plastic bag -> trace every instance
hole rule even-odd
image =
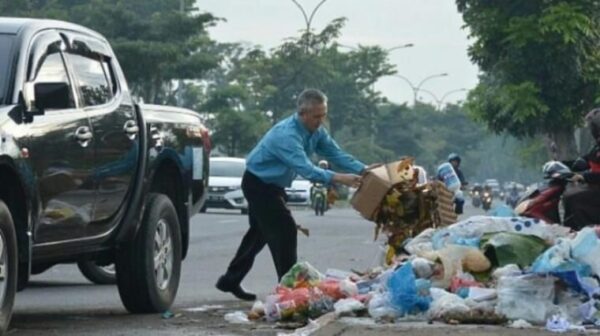
[[[431,299],[427,294],[423,293],[423,288],[419,289],[417,286],[415,277],[411,263],[406,263],[394,272],[388,281],[388,285],[391,305],[401,313],[401,315],[410,314],[428,310]],[[422,293],[418,293],[420,289]]]
[[[225,320],[230,323],[237,324],[243,324],[250,323],[250,322],[246,314],[241,311],[235,311],[237,312],[228,313],[224,315]]]
[[[464,271],[483,272],[491,267],[490,261],[484,256],[482,252],[474,248],[456,245],[450,245],[441,250],[425,255],[426,258],[433,261],[440,260],[443,266],[443,274],[436,274],[431,278],[433,282],[433,287],[445,288],[449,288],[452,278]]]
[[[504,217],[482,216],[473,216],[469,218],[451,225],[442,230],[455,236],[467,239],[474,238],[480,238],[487,233],[510,232],[536,236],[542,239],[548,243],[553,244],[557,238],[566,237],[569,235],[570,229],[561,225],[553,224],[548,224],[541,220],[524,217]],[[434,248],[436,247],[434,234]]]
[[[312,287],[325,278],[318,270],[305,261],[296,263],[281,279],[280,285],[290,288],[307,287]]]
[[[552,312],[555,308],[553,304],[555,279],[552,277],[544,277],[532,274],[527,275],[515,276],[506,276],[499,279],[497,287],[498,295],[498,303],[496,309],[497,313],[503,315],[509,319],[523,319],[532,322],[541,323],[545,322],[548,314]]]
[[[582,263],[590,266],[594,274],[600,275],[600,253],[600,241],[595,229],[587,227],[581,230],[571,242],[571,252],[574,259]]]
[[[545,273],[554,275],[562,280],[572,289],[578,292],[590,293],[594,288],[587,285],[582,279],[592,274],[590,266],[581,263],[575,260],[570,257],[570,245],[568,241],[562,240],[547,250],[540,256],[536,260],[531,267],[531,271],[535,273]]]
[[[416,255],[420,256],[424,253],[433,251],[433,247],[432,238],[436,230],[432,228],[428,228],[409,241],[403,248],[412,255]]]
[[[368,312],[371,317],[375,319],[390,318],[396,318],[401,316],[400,312],[392,307],[387,294],[381,293],[375,293],[369,302],[368,307]]]
[[[458,314],[470,312],[470,308],[466,305],[464,300],[458,296],[454,294],[443,291],[436,291],[436,295],[431,304],[431,306],[427,313],[431,319],[443,319],[448,314]],[[434,291],[432,290],[432,296]]]
[[[342,299],[336,302],[334,305],[335,314],[339,316],[340,315],[347,314],[365,309],[365,305],[359,301],[355,299],[351,298],[347,299]]]
[[[500,233],[491,233],[483,236],[481,242],[481,247],[488,258],[494,266],[503,266],[511,264],[516,264],[523,268],[530,266],[547,247],[544,240],[536,236],[505,232]]]
[[[411,263],[415,273],[418,278],[423,278],[427,279],[433,275],[433,268],[434,264],[430,261],[424,258],[416,258],[411,261]]]
[[[517,265],[513,264],[509,264],[509,265],[495,269],[492,275],[493,278],[498,279],[504,276],[514,276],[521,275],[522,273],[521,269]]]
[[[438,166],[437,173],[438,178],[446,185],[447,189],[453,192],[461,188],[461,183],[451,163],[446,162]]]

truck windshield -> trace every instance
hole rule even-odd
[[[14,35],[0,34],[0,105],[5,104],[6,93],[8,85],[9,69],[9,60],[14,40]]]

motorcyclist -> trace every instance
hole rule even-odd
[[[585,184],[577,184],[568,186],[563,196],[565,212],[564,224],[574,230],[578,230],[588,225],[595,224],[600,224],[600,108],[595,108],[586,115],[585,119],[595,143],[591,151],[574,162],[572,169],[582,173],[574,174],[573,180],[580,182],[585,182]]]
[[[334,185],[330,185],[328,186],[327,187],[327,193],[326,197],[327,201],[327,209],[329,209],[337,199],[338,195],[333,186]],[[318,162],[318,166],[323,169],[330,169],[330,165],[328,161],[326,160],[321,160]],[[312,188],[311,186],[311,193],[310,191],[311,199],[311,204],[314,197],[314,183]]]
[[[506,199],[507,204],[514,208],[515,207],[517,202],[518,202],[519,196],[519,192],[516,183],[513,183],[508,195]]]
[[[451,153],[448,157],[448,163],[452,164],[453,168],[459,179],[461,184],[461,190],[464,190],[468,183],[465,178],[461,170],[460,169],[461,159],[459,155],[455,153]],[[462,214],[464,205],[464,198],[455,197],[454,204],[455,202],[455,212],[458,214]]]

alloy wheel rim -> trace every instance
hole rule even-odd
[[[154,269],[156,284],[160,290],[164,290],[168,287],[169,281],[172,275],[173,263],[173,253],[171,233],[167,221],[163,219],[160,219],[157,224],[154,239]]]

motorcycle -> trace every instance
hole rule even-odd
[[[540,219],[548,223],[562,223],[561,216],[560,205],[562,197],[567,185],[574,174],[569,168],[560,162],[556,161],[552,161],[544,165],[544,176],[548,181],[537,188],[532,190],[522,197],[515,209],[517,215],[521,216]]]
[[[472,207],[478,208],[480,207],[482,202],[481,195],[479,190],[475,190],[471,192]]]
[[[518,193],[512,192],[510,193],[509,193],[506,199],[506,204],[512,208],[514,209],[517,205],[520,199],[520,197]]]
[[[482,200],[482,206],[483,210],[487,212],[488,211],[491,209],[491,205],[493,200],[493,196],[491,191],[485,190],[483,191]]]
[[[327,205],[328,199],[327,200],[328,191],[326,186],[320,183],[314,183],[312,190],[312,200],[311,205],[315,212],[315,215],[319,216],[319,215],[323,216],[326,209],[327,209]]]

